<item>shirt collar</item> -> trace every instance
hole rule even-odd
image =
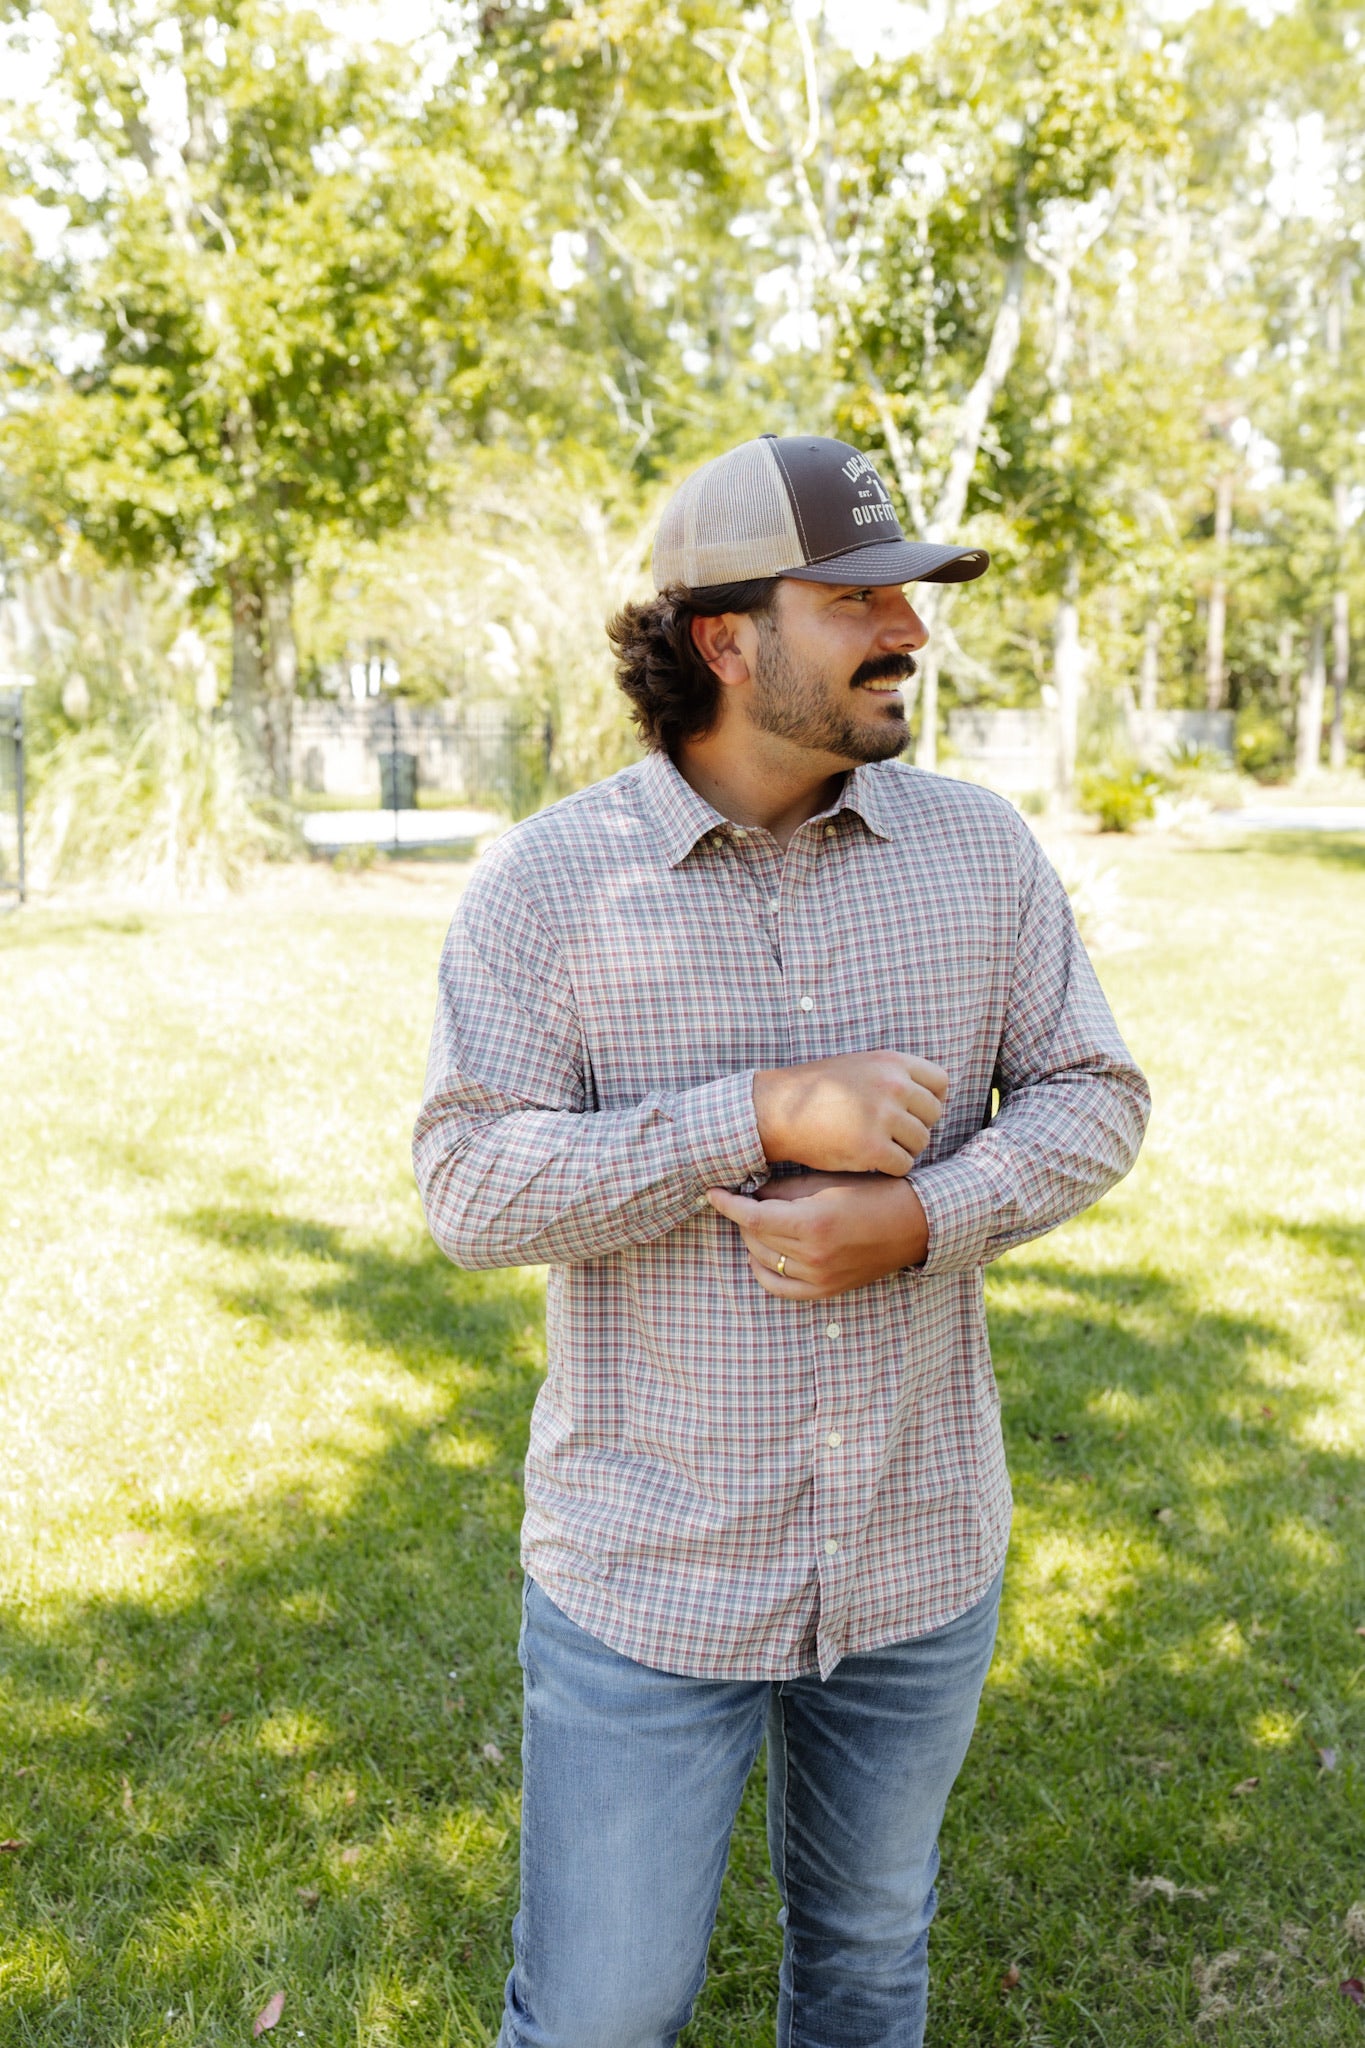
[[[645,758],[640,771],[641,785],[652,820],[659,831],[670,866],[677,866],[703,836],[728,822],[684,780],[665,751],[653,749]]]
[[[730,823],[681,776],[666,752],[654,750],[647,755],[640,769],[642,789],[671,866],[679,865],[703,836]],[[826,816],[846,810],[853,811],[876,837],[892,838],[894,827],[887,801],[888,794],[874,764],[862,764],[847,777],[842,789]]]
[[[865,763],[858,766],[847,779],[839,798],[833,807],[835,811],[846,809],[856,812],[874,835],[883,839],[894,838],[896,827],[890,797],[890,776],[883,764]]]

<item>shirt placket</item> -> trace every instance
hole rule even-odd
[[[815,1393],[815,1439],[812,1449],[811,1536],[818,1591],[817,1647],[821,1670],[829,1670],[842,1652],[852,1564],[848,1538],[856,1524],[856,1473],[851,1421],[857,1412],[856,1360],[849,1355],[849,1334],[837,1298],[808,1303],[806,1340]],[[830,885],[840,826],[834,819],[813,821],[794,836],[782,865],[780,881],[784,987],[788,990],[793,1062],[831,1057],[845,1049],[836,1042],[829,974],[829,945],[820,904]]]

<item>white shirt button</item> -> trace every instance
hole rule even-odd
[[[831,1321],[825,1326],[825,1333],[828,1339],[835,1340],[840,1336],[840,1328],[839,1323]]]
[[[769,901],[768,907],[771,913],[776,915],[780,909],[780,899],[774,898]]]
[[[813,1000],[808,996],[804,996],[800,999],[799,1006],[803,1011],[810,1012],[814,1006]]]
[[[823,836],[830,837],[835,835],[837,828],[832,824],[826,824],[823,829]]]
[[[831,1537],[825,1540],[824,1547],[826,1554],[830,1556],[837,1554],[839,1547],[837,1540]]]
[[[841,1446],[843,1440],[840,1431],[834,1430],[828,1433],[826,1441],[828,1446],[832,1448],[837,1448]]]

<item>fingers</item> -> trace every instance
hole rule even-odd
[[[789,1252],[806,1240],[810,1225],[809,1218],[803,1218],[797,1213],[820,1198],[813,1195],[802,1203],[771,1201],[761,1203],[750,1198],[735,1195],[724,1189],[708,1190],[708,1199],[717,1211],[735,1223],[748,1243],[756,1242],[771,1246],[774,1259],[785,1250]]]
[[[806,1270],[798,1258],[786,1253],[779,1253],[746,1239],[750,1268],[761,1284],[773,1283],[770,1291],[789,1294],[792,1289],[813,1284],[814,1275]]]
[[[911,1055],[906,1055],[906,1064],[912,1079],[936,1098],[941,1109],[947,1098],[950,1078],[946,1071],[934,1063]]]
[[[752,1273],[760,1286],[769,1292],[789,1299],[819,1299],[823,1290],[814,1284],[799,1255],[798,1242],[805,1233],[786,1227],[798,1207],[806,1207],[806,1203],[769,1201],[765,1204],[720,1188],[708,1190],[708,1199],[717,1212],[736,1224],[745,1244]]]
[[[875,1149],[875,1155],[869,1159],[867,1171],[893,1178],[901,1179],[908,1175],[916,1163],[917,1151],[912,1151],[888,1135],[883,1138]]]
[[[942,1116],[946,1098],[929,1088],[914,1081],[908,1087],[902,1102],[902,1108],[912,1115],[930,1131],[934,1128]]]
[[[888,1120],[887,1138],[911,1156],[912,1160],[917,1159],[929,1144],[933,1129],[909,1112],[896,1112]]]
[[[811,1282],[799,1280],[793,1276],[790,1270],[783,1276],[757,1263],[751,1254],[750,1267],[757,1284],[768,1293],[789,1300],[814,1300],[828,1297],[829,1290]]]

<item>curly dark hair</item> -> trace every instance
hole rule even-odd
[[[607,633],[614,651],[617,682],[630,702],[632,717],[643,742],[653,751],[670,751],[679,740],[701,736],[715,724],[721,685],[696,647],[691,634],[692,620],[731,612],[760,617],[772,614],[779,578],[771,577],[692,589],[672,585],[646,603],[628,603],[608,622]]]

